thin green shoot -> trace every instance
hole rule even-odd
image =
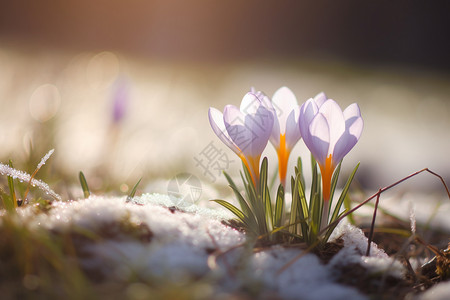
[[[127,197],[126,202],[130,202],[135,196],[135,194],[137,190],[137,188],[140,183],[142,179],[141,177],[138,182],[135,184],[130,193]]]
[[[79,178],[80,182],[83,192],[85,198],[88,198],[90,195],[90,191],[85,177],[82,171],[80,171],[79,174]]]

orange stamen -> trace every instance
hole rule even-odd
[[[286,174],[287,172],[288,160],[290,155],[290,151],[286,146],[286,139],[285,134],[280,134],[280,145],[278,151],[277,149],[278,154],[279,166],[279,172],[280,180],[283,186],[285,187]]]

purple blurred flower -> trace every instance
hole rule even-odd
[[[299,127],[299,119],[300,107],[294,94],[288,87],[282,87],[273,94],[272,101],[277,116],[274,121],[274,125],[271,134],[270,141],[277,151],[279,163],[279,174],[281,183],[285,186],[285,181],[290,153],[295,144],[301,139],[301,135]]]
[[[269,100],[263,93],[259,92],[253,93],[249,92],[243,98],[239,109],[233,105],[226,105],[223,113],[216,109],[211,107],[208,113],[211,126],[216,135],[232,150],[240,157],[249,170],[255,184],[259,179],[259,164],[261,155],[267,144],[273,127],[275,112]]]
[[[117,123],[121,122],[124,117],[126,113],[129,100],[129,85],[128,81],[120,77],[115,83],[113,87],[113,96],[112,94],[113,109],[112,113],[113,123],[117,124]]]

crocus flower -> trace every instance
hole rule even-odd
[[[127,106],[129,106],[129,85],[128,81],[124,78],[120,78],[114,83],[114,87],[112,99],[113,105],[112,118],[114,124],[120,123],[126,114]]]
[[[337,165],[343,158],[354,146],[360,138],[363,128],[363,121],[361,117],[360,109],[356,103],[351,104],[343,111],[334,100],[326,98],[325,94],[321,93],[313,99],[310,99],[301,106],[299,126],[301,134],[305,143],[318,163],[322,174],[322,182],[324,205],[322,216],[321,230],[327,225],[329,209],[329,204],[331,189],[331,181],[333,173]]]
[[[243,98],[239,109],[233,105],[229,105],[225,106],[223,113],[216,109],[211,107],[208,113],[211,126],[216,135],[232,150],[240,157],[250,172],[254,185],[259,181],[259,164],[261,155],[267,144],[273,127],[275,112],[268,98],[261,93],[255,93],[249,92]]]
[[[296,97],[290,89],[286,87],[282,87],[273,94],[272,102],[276,112],[276,116],[270,139],[270,141],[277,151],[279,163],[279,175],[281,183],[285,188],[285,184],[288,162],[291,150],[300,139],[301,135],[299,127],[299,120],[300,106],[298,105]]]

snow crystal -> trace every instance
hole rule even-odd
[[[41,160],[39,164],[37,165],[36,169],[38,170],[43,166],[53,153],[54,151],[54,149],[51,149]]]
[[[44,182],[31,177],[32,176],[23,171],[15,169],[9,166],[2,163],[0,163],[0,174],[12,177],[12,178],[17,179],[22,182],[30,182],[32,186],[36,186],[45,192],[53,197],[58,200],[61,200],[61,196],[56,193]]]

